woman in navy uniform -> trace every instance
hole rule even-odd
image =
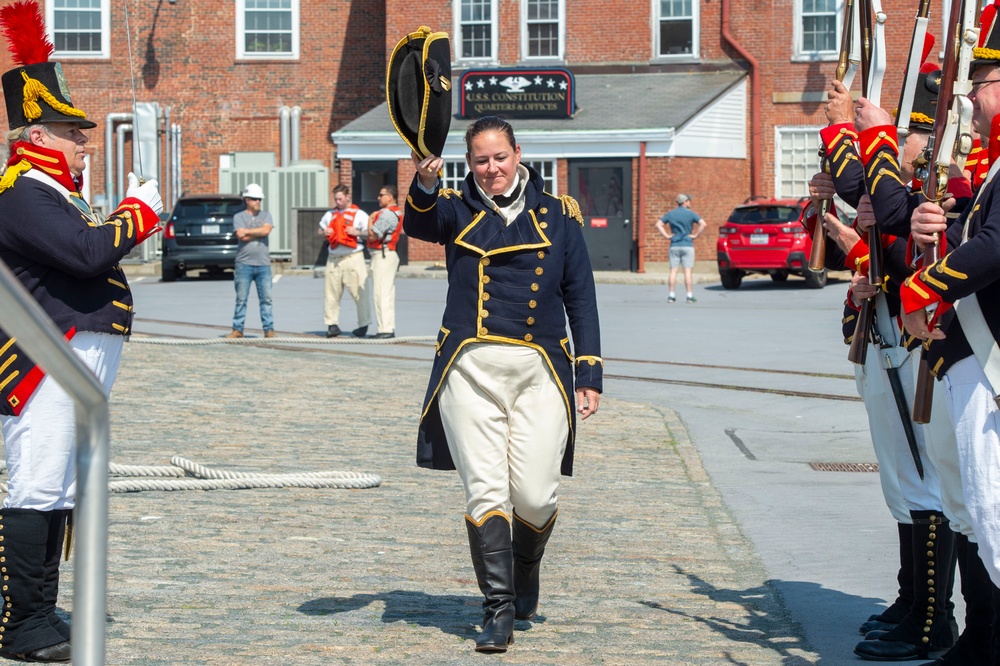
[[[476,120],[465,134],[469,172],[460,190],[442,189],[438,176],[444,161],[437,156],[413,157],[417,172],[407,198],[403,230],[411,237],[445,245],[450,286],[418,435],[417,464],[436,469],[457,469],[466,490],[466,524],[475,573],[485,598],[482,632],[476,640],[476,651],[503,652],[513,640],[514,619],[532,619],[539,597],[539,565],[556,517],[560,474],[571,475],[577,412],[585,419],[598,410],[603,374],[597,305],[592,269],[581,229],[582,217],[574,199],[546,194],[539,173],[520,163],[521,152],[509,123],[495,116]],[[566,329],[567,317],[574,345],[571,350]]]
[[[155,179],[141,185],[131,173],[126,197],[107,220],[92,210],[79,192],[85,168],[86,130],[97,126],[72,104],[60,64],[46,60],[51,51],[36,3],[20,2],[0,8],[0,26],[5,34],[21,36],[10,42],[16,67],[1,76],[10,131],[3,146],[6,165],[0,183],[0,257],[64,335],[69,345],[109,392],[115,377],[125,337],[131,332],[132,296],[119,260],[157,230],[162,204]],[[0,512],[0,561],[3,575],[0,656],[32,662],[66,662],[71,655],[69,626],[56,614],[60,558],[67,522],[75,503],[75,424],[73,399],[22,352],[16,341],[0,329],[0,415],[8,472],[8,492]],[[48,45],[48,49],[19,51],[28,44]]]

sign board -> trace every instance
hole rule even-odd
[[[590,219],[591,227],[600,228],[606,228],[608,225],[608,219],[603,217],[599,218],[595,217]]]
[[[475,118],[488,115],[498,115],[508,118],[571,118],[575,112],[575,82],[572,73],[564,68],[510,68],[506,69],[477,69],[464,71],[460,79],[461,91],[459,115],[463,118]]]

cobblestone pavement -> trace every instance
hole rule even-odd
[[[811,664],[817,661],[767,581],[757,557],[712,486],[678,416],[665,406],[623,402],[607,396],[598,414],[580,425],[575,477],[564,481],[559,519],[543,562],[540,613],[534,622],[518,622],[513,649],[501,657],[475,654],[472,641],[482,615],[463,523],[463,494],[456,473],[421,470],[414,465],[416,424],[430,362],[398,361],[358,353],[223,346],[177,347],[128,343],[112,399],[112,462],[162,466],[174,455],[232,470],[265,473],[340,470],[379,474],[383,485],[370,490],[296,489],[142,492],[111,495],[107,643],[108,664],[557,664],[561,665],[718,664]],[[60,608],[72,610],[72,564],[65,563]]]

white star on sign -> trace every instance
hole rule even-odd
[[[536,85],[538,85],[542,84],[543,81],[541,76],[536,76],[534,81]]]
[[[496,85],[497,83],[497,78],[495,77],[490,77],[489,81],[490,85]]]
[[[467,81],[465,84],[465,89],[468,90],[472,90],[473,87],[471,81]]]
[[[550,79],[546,81],[547,85],[547,87],[552,88],[555,86],[555,81],[551,79]]]
[[[561,81],[559,86],[561,90],[566,90],[568,87],[568,82],[564,80],[565,81]]]
[[[484,88],[485,86],[485,81],[480,79],[480,80],[477,81],[477,87],[480,88]]]

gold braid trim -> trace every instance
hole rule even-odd
[[[577,201],[570,195],[565,194],[558,197],[562,204],[563,213],[576,220],[582,226],[584,225],[584,221],[581,209]]]
[[[50,107],[66,116],[76,117],[86,119],[85,112],[72,106],[59,101],[39,80],[30,78],[26,72],[22,71],[22,76],[25,82],[23,90],[24,101],[23,108],[25,119],[29,121],[34,121],[41,117],[42,111],[37,101],[41,97]]]
[[[910,123],[916,123],[933,124],[934,119],[922,113],[916,112],[912,112],[910,116]]]
[[[23,159],[8,168],[0,180],[0,193],[2,193],[11,187],[19,176],[32,168],[32,164],[27,159]]]
[[[973,59],[996,60],[1000,60],[1000,50],[983,47],[978,47],[973,49]]]

